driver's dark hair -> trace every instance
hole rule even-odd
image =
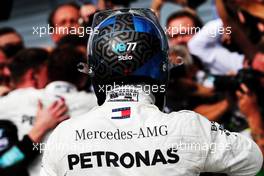
[[[64,81],[69,82],[77,86],[79,85],[81,80],[82,80],[84,75],[80,72],[78,71],[77,67],[80,62],[84,62],[85,60],[83,54],[74,47],[72,46],[65,45],[65,46],[58,47],[54,50],[52,52],[49,59],[48,64],[48,76],[50,81]]]
[[[58,41],[57,46],[58,47],[66,46],[70,46],[75,47],[82,46],[86,47],[87,45],[87,39],[84,37],[79,37],[78,35],[74,35],[70,34],[68,35],[67,35],[63,37]]]
[[[33,69],[36,71],[38,71],[40,67],[47,63],[48,58],[49,54],[45,49],[39,48],[29,48],[27,49],[23,49],[16,54],[8,66],[10,70],[11,74],[11,78],[12,82],[16,84],[21,82],[24,75],[29,69]]]

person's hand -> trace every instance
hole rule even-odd
[[[36,120],[32,129],[29,134],[30,139],[35,142],[40,142],[46,133],[57,126],[59,123],[69,118],[69,115],[65,113],[67,113],[68,109],[65,103],[61,98],[60,100],[56,101],[46,108],[44,108],[42,103],[40,100],[38,103],[38,108],[36,116]]]
[[[54,128],[61,122],[69,118],[69,116],[70,115],[66,114],[68,110],[67,106],[64,101],[65,100],[59,99],[61,100],[56,101],[49,106],[49,107],[45,109],[41,101],[40,100],[38,104],[38,108],[35,125],[45,126],[46,128],[46,130],[50,130]]]
[[[155,13],[158,18],[160,17],[160,10],[164,2],[164,0],[152,0],[151,8],[154,13]]]
[[[250,91],[243,83],[241,86],[242,91],[243,89],[243,94],[241,91],[237,91],[236,93],[238,98],[238,105],[240,109],[241,112],[245,115],[246,115],[251,132],[253,138],[260,148],[263,154],[264,154],[264,137],[263,139],[264,133],[263,128],[264,126],[259,107],[258,108],[257,98],[255,94],[251,92]]]
[[[106,8],[106,4],[105,0],[98,0],[97,6],[98,10],[105,10]]]
[[[253,69],[257,70],[261,72],[264,72],[264,53],[259,52],[256,54],[255,55],[253,59],[252,64]]]
[[[197,84],[197,89],[195,93],[193,94],[203,97],[210,97],[214,96],[215,93],[213,88],[206,87],[198,83]]]
[[[95,13],[97,9],[94,5],[90,4],[85,4],[87,5],[83,5],[80,9],[80,14],[83,19],[86,23],[89,22],[89,16]]]
[[[238,100],[238,106],[240,110],[246,117],[250,117],[254,116],[255,113],[259,113],[259,109],[257,101],[257,97],[256,97],[255,93],[251,92],[245,84],[241,84],[241,90],[243,91],[237,90],[236,93]]]
[[[6,86],[1,86],[0,84],[0,96],[1,96],[5,95],[11,91],[10,88],[9,88]]]

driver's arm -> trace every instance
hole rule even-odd
[[[203,172],[212,172],[225,173],[231,176],[255,176],[262,167],[263,159],[262,153],[256,143],[252,140],[248,138],[237,133],[230,132],[224,129],[217,123],[208,121],[207,119],[200,115],[197,115],[199,122],[202,131],[209,141],[210,146],[215,146],[210,148],[207,155],[204,165]]]

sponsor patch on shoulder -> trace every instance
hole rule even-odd
[[[110,93],[110,97],[109,102],[115,102],[124,101],[129,102],[127,101],[133,102],[137,102],[138,100],[138,92],[134,92],[125,91],[121,92],[112,92]]]
[[[129,107],[122,107],[124,108],[120,108],[112,109],[112,115],[111,119],[123,119],[130,118],[131,112],[131,108]]]

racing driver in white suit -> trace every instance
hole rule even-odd
[[[262,166],[263,158],[259,148],[253,141],[239,134],[230,132],[224,129],[216,123],[210,121],[195,112],[187,111],[182,111],[166,114],[161,111],[163,107],[166,84],[168,78],[167,41],[163,31],[152,11],[147,9],[121,9],[99,12],[95,16],[92,26],[98,30],[90,36],[88,44],[88,62],[95,92],[100,106],[93,108],[90,112],[63,122],[54,130],[49,139],[44,153],[41,176],[74,176],[123,175],[132,176],[140,175],[149,176],[196,176],[203,172],[225,173],[232,176],[255,176]]]

